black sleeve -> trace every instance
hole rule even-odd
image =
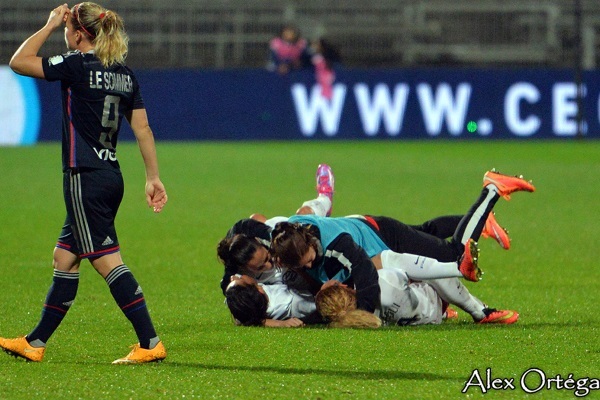
[[[42,65],[44,73],[44,78],[48,81],[54,81],[59,80],[69,82],[75,82],[81,80],[84,74],[83,61],[81,54],[78,52],[70,52],[50,57],[42,57]]]
[[[380,307],[380,288],[378,282],[378,274],[376,269],[370,258],[364,250],[356,244],[349,234],[341,234],[335,239],[330,244],[325,251],[326,262],[325,271],[329,277],[336,275],[335,268],[339,269],[342,268],[348,270],[354,283],[357,295],[357,307],[366,311],[373,312]]]
[[[268,241],[270,244],[271,238],[271,228],[267,225],[261,222],[248,218],[239,221],[235,223],[231,229],[227,232],[227,237],[231,237],[237,234],[243,234],[250,237],[256,237]]]

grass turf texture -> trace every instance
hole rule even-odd
[[[128,353],[128,345],[136,341],[132,328],[114,303],[105,284],[86,261],[82,266],[80,287],[76,303],[50,342],[43,363],[28,363],[0,354],[0,399],[151,398],[396,399],[464,398],[460,391],[475,368],[485,377],[485,368],[491,368],[493,377],[515,379],[516,390],[488,392],[486,398],[529,398],[517,385],[524,371],[537,366],[549,377],[600,378],[599,280],[595,243],[600,236],[599,211],[600,142],[462,142],[158,143],[162,176],[169,193],[169,204],[159,216],[146,209],[143,193],[143,164],[134,144],[122,143],[118,151],[127,187],[117,224],[123,255],[144,289],[151,314],[170,355],[164,363],[138,366],[112,366],[109,362]],[[235,221],[257,211],[269,215],[291,215],[304,200],[314,197],[314,173],[318,163],[329,162],[337,176],[334,215],[365,213],[393,216],[407,223],[418,223],[435,216],[465,212],[480,192],[482,174],[491,167],[533,179],[537,193],[516,193],[510,202],[501,199],[496,206],[498,220],[510,230],[514,246],[506,252],[491,240],[480,240],[483,281],[467,286],[492,307],[517,309],[522,317],[514,326],[476,326],[463,311],[458,320],[438,326],[384,328],[376,331],[353,330],[234,328],[218,287],[222,269],[215,256],[215,245]],[[62,201],[59,144],[46,144],[28,148],[0,148],[2,194],[0,272],[2,276],[0,336],[12,337],[28,333],[37,322],[51,276],[51,252],[65,215]],[[542,390],[534,398],[574,398],[573,390]],[[480,389],[471,387],[466,396],[482,397]]]

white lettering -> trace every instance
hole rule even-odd
[[[100,71],[96,71],[95,76],[95,87],[97,88],[101,88],[102,86],[102,72]]]
[[[103,76],[104,78],[104,89],[122,92],[133,92],[133,83],[129,75],[121,74],[117,74],[113,72],[104,72]],[[96,87],[101,89],[101,86]]]
[[[487,393],[487,389],[483,382],[479,372],[480,371],[476,369],[474,370],[473,370],[471,375],[469,379],[465,384],[461,392],[466,393],[469,388],[469,387],[474,386],[479,387],[481,390],[483,394]],[[474,384],[473,381],[475,378],[476,382]]]
[[[417,92],[419,101],[423,115],[426,129],[429,135],[436,136],[441,133],[444,118],[450,135],[456,136],[460,135],[464,128],[466,115],[472,90],[471,84],[466,83],[462,83],[457,86],[456,100],[453,96],[451,86],[445,82],[438,85],[434,96],[430,85],[426,83],[417,84]]]
[[[341,84],[335,84],[333,88],[333,95],[330,101],[321,95],[321,87],[315,84],[312,88],[310,98],[308,98],[307,88],[301,84],[294,84],[291,89],[297,116],[301,130],[304,136],[311,137],[316,133],[319,118],[324,133],[328,136],[335,136],[338,131],[347,89],[345,85]]]
[[[107,149],[101,149],[99,152],[94,146],[94,151],[95,151],[99,159],[106,161],[108,160],[112,161],[116,161],[117,160],[116,153]]]
[[[543,389],[546,383],[546,377],[545,373],[541,370],[536,368],[531,368],[524,373],[521,377],[520,383],[521,389],[528,393],[534,393],[538,392]],[[534,389],[528,387],[525,381],[527,377],[531,372],[537,373],[540,378],[540,383],[538,387]]]
[[[558,136],[575,136],[578,132],[577,120],[576,119],[578,108],[576,99],[577,97],[577,87],[576,83],[566,82],[556,83],[553,87],[553,131]],[[586,92],[586,87],[582,85],[582,90],[584,97]],[[584,131],[586,130],[584,125]]]
[[[519,82],[512,85],[506,92],[504,104],[504,111],[505,121],[508,129],[518,136],[530,136],[537,132],[541,125],[541,121],[537,116],[531,115],[523,120],[520,115],[520,101],[525,100],[530,103],[537,103],[540,99],[540,93],[537,87],[530,83],[524,82]]]
[[[379,130],[382,118],[384,123],[386,132],[392,136],[396,136],[400,133],[406,107],[409,90],[408,84],[396,84],[392,100],[388,86],[384,84],[379,84],[375,86],[372,99],[370,98],[368,85],[361,83],[354,86],[354,91],[359,113],[363,128],[367,136],[375,136]]]

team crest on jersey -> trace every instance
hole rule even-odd
[[[65,60],[64,59],[62,55],[55,55],[57,56],[50,57],[48,60],[49,65],[56,65],[61,63]]]

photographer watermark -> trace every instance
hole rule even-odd
[[[585,397],[592,391],[600,390],[600,378],[580,377],[576,378],[570,373],[565,377],[558,375],[549,378],[544,371],[538,368],[530,368],[522,373],[518,382],[515,382],[515,378],[503,378],[499,377],[493,378],[491,368],[487,368],[483,377],[478,369],[473,370],[469,378],[462,389],[462,393],[467,393],[467,391],[473,388],[479,388],[484,395],[489,391],[500,391],[520,389],[526,393],[531,394],[547,391],[565,390],[570,391],[577,397]]]

